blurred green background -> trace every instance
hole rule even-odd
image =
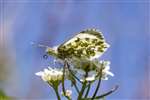
[[[41,100],[50,99],[55,100],[56,98],[52,89],[38,77],[34,73],[41,70],[52,63],[52,59],[50,58],[46,60],[41,57],[44,55],[44,48],[37,48],[31,45],[30,46],[30,42],[41,43],[45,45],[52,46],[56,45],[61,43],[72,36],[76,33],[88,28],[95,28],[100,29],[103,33],[106,39],[111,46],[108,50],[100,59],[109,60],[111,61],[111,71],[116,75],[107,81],[103,81],[101,90],[106,91],[116,84],[119,84],[119,89],[115,93],[108,97],[108,100],[146,100],[150,99],[150,59],[149,45],[150,29],[149,31],[150,23],[150,4],[148,0],[106,0],[101,1],[99,0],[80,0],[82,1],[74,0],[21,0],[0,0],[0,90],[2,90],[9,96],[14,97],[20,99],[31,99]],[[73,97],[76,98],[76,93],[73,93]],[[92,89],[90,92],[92,93]]]

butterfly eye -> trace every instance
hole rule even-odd
[[[48,55],[44,54],[46,55],[43,55],[44,60],[45,59],[48,59]]]

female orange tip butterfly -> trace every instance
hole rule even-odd
[[[66,59],[75,57],[78,58],[86,57],[87,58],[92,59],[100,57],[107,49],[109,46],[110,45],[106,43],[104,37],[102,33],[96,29],[88,29],[83,31],[82,31],[78,33],[73,37],[61,44],[57,46],[53,47],[52,48],[44,45],[39,44],[38,47],[42,47],[46,48],[46,52],[47,54],[55,57],[59,59]],[[33,43],[32,43],[33,45],[35,44]],[[47,57],[46,55],[45,57]]]

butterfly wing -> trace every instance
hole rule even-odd
[[[78,57],[78,58],[83,57],[87,57],[91,59],[98,57],[99,57],[106,51],[109,46],[105,41],[103,34],[95,29],[88,29],[86,30],[85,30],[79,33],[72,38],[65,42],[61,45],[58,48],[58,52],[59,56],[63,58],[67,58]]]

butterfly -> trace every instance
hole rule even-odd
[[[89,59],[92,59],[100,57],[107,49],[109,46],[108,42],[107,44],[102,33],[96,29],[87,29],[85,30],[84,30],[78,33],[73,37],[58,46],[52,48],[48,47],[47,46],[46,53],[49,55],[55,56],[56,58],[63,59],[73,58],[73,57],[77,58],[81,58],[85,57]]]

